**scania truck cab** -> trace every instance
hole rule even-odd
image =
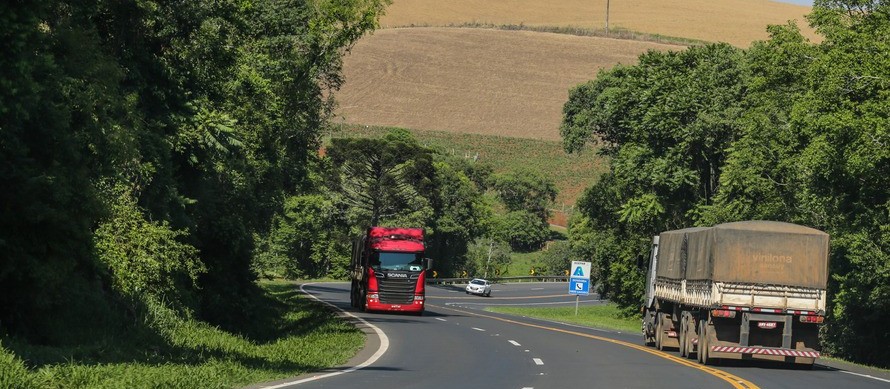
[[[365,311],[391,311],[410,312],[419,315],[424,311],[426,271],[432,266],[432,259],[425,258],[424,231],[418,228],[403,228],[371,227],[361,236],[354,240],[351,264],[351,305]]]

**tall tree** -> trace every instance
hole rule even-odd
[[[536,172],[525,170],[516,171],[493,176],[490,185],[504,205],[508,212],[500,217],[495,234],[501,239],[510,243],[514,249],[531,250],[539,248],[549,237],[549,224],[548,219],[550,215],[548,208],[556,198],[557,191],[552,181]]]
[[[473,262],[467,257],[470,244],[489,230],[492,216],[491,206],[485,202],[482,195],[483,190],[468,176],[476,172],[476,167],[461,160],[437,153],[434,164],[435,172],[432,182],[433,191],[430,198],[433,214],[427,229],[430,234],[426,251],[430,257],[435,259],[434,263],[437,270],[443,274],[454,274],[464,261]]]
[[[587,243],[605,246],[583,250],[595,253],[596,272],[603,276],[603,289],[612,292],[611,298],[632,312],[641,299],[643,284],[636,263],[646,250],[651,235],[660,231],[692,225],[696,215],[706,209],[716,194],[726,149],[739,132],[737,120],[743,111],[741,103],[746,93],[745,74],[742,64],[742,51],[725,44],[713,44],[677,52],[650,52],[641,56],[637,66],[621,66],[600,73],[596,79],[573,89],[565,106],[562,133],[566,150],[570,152],[580,151],[586,142],[602,142],[605,154],[611,156],[611,172],[586,192],[578,206],[596,232]]]
[[[379,139],[363,138],[334,138],[327,151],[333,166],[331,181],[333,191],[340,194],[351,224],[358,227],[359,231],[370,226],[392,223],[406,225],[423,226],[432,215],[428,200],[433,171],[431,151],[420,146],[407,132],[394,131]]]
[[[3,35],[0,83],[0,159],[0,182],[12,191],[2,193],[4,213],[0,220],[0,245],[9,256],[0,266],[0,285],[10,290],[0,298],[0,321],[9,331],[39,338],[62,332],[47,327],[81,324],[88,331],[94,330],[89,321],[76,317],[102,318],[106,290],[122,289],[114,281],[126,267],[109,266],[115,258],[124,258],[129,242],[95,251],[94,242],[115,242],[115,232],[134,240],[138,236],[109,228],[117,223],[156,232],[158,252],[145,255],[190,258],[197,252],[208,271],[199,278],[205,309],[197,311],[205,316],[240,320],[231,305],[252,290],[254,276],[249,267],[254,233],[268,230],[271,218],[289,195],[310,191],[319,135],[331,109],[330,91],[340,86],[341,55],[365,32],[375,27],[385,0],[317,2],[283,0],[192,2],[139,1],[101,2],[8,2],[0,5]],[[131,204],[137,212],[115,212],[115,204]],[[167,279],[145,284],[167,288]],[[50,312],[63,320],[45,321]],[[127,189],[119,192],[99,190],[104,187]],[[102,233],[97,241],[92,235],[98,226]],[[123,221],[120,213],[136,219]],[[188,288],[191,283],[173,283]]]

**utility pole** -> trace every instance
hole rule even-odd
[[[606,12],[605,25],[606,33],[609,34],[609,18],[610,4],[610,0],[606,0]]]
[[[483,278],[487,279],[487,273],[490,266],[490,261],[492,252],[493,242],[492,238],[490,238],[490,243],[488,252],[488,256],[485,268],[484,276]]]

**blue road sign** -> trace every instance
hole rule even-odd
[[[571,278],[569,284],[569,294],[574,295],[589,295],[590,280],[586,278]]]

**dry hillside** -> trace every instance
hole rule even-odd
[[[403,28],[380,30],[360,40],[346,59],[344,66],[345,85],[337,94],[339,119],[346,123],[510,136],[551,140],[560,140],[558,131],[562,116],[562,107],[567,99],[569,88],[594,78],[600,69],[609,68],[618,63],[633,64],[639,55],[647,50],[677,50],[683,47],[646,42],[534,32],[463,28]]]
[[[610,2],[610,27],[626,29],[639,32],[712,41],[724,41],[740,47],[748,47],[752,41],[767,39],[766,28],[767,24],[784,24],[789,20],[795,20],[812,40],[816,36],[806,24],[804,16],[810,11],[810,7],[776,2],[767,0],[618,0]],[[393,0],[381,22],[383,28],[410,26],[443,26],[476,23],[501,25],[506,24],[522,24],[530,26],[568,26],[601,29],[605,26],[606,0]]]

